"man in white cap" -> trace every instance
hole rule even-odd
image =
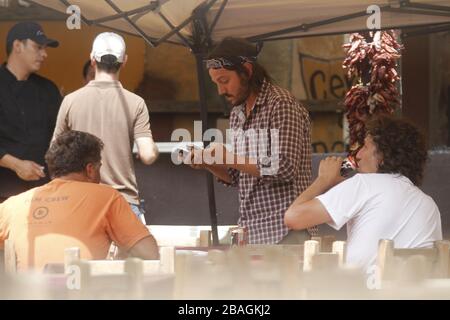
[[[94,41],[91,54],[91,63],[95,70],[95,80],[90,81],[86,86],[66,96],[59,111],[54,135],[54,139],[66,130],[76,130],[90,133],[102,139],[105,145],[102,155],[103,163],[101,170],[101,182],[110,185],[119,191],[130,204],[136,215],[145,223],[144,210],[141,205],[136,180],[132,152],[133,142],[136,142],[139,158],[145,164],[150,165],[158,158],[158,151],[150,130],[149,113],[145,102],[142,98],[123,88],[119,80],[120,69],[127,63],[126,46],[122,37],[114,33],[106,32],[98,35]]]

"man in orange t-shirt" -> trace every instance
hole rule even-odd
[[[101,140],[90,134],[77,131],[69,131],[58,137],[52,144],[45,157],[52,179],[50,183],[10,198],[0,205],[0,247],[6,238],[12,239],[16,253],[18,270],[34,269],[40,271],[48,263],[64,263],[64,249],[70,247],[80,247],[80,259],[104,259],[113,240],[120,248],[131,255],[145,259],[158,259],[159,255],[156,241],[146,228],[133,213],[124,197],[110,186],[100,184],[101,151],[103,147]]]

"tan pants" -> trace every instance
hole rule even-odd
[[[307,230],[290,230],[288,233],[278,244],[283,244],[281,245],[288,244],[302,244],[306,241],[311,239],[311,237]]]

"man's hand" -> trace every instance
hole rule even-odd
[[[26,160],[21,160],[16,164],[15,169],[15,171],[18,177],[26,181],[36,181],[40,179],[45,177],[44,169],[45,168],[32,161]]]
[[[340,157],[336,157],[332,156],[333,157],[328,157],[322,160],[321,161],[319,166],[318,177],[317,179],[319,179],[329,188],[333,187],[346,179],[340,175],[340,170],[342,163],[344,159]]]
[[[205,163],[203,161],[203,149],[197,149],[192,146],[190,147],[189,148],[189,153],[186,155],[179,154],[179,156],[183,163],[190,166],[191,168],[196,169],[202,169],[206,167]]]
[[[190,148],[190,152],[187,157],[183,161],[183,163],[189,165],[195,169],[207,169],[211,166],[221,165],[225,164],[226,156],[228,152],[223,144],[215,143],[211,143],[207,148],[203,149],[197,149],[193,147]],[[234,156],[230,154],[231,158]]]
[[[217,143],[212,143],[205,149],[196,149],[193,147],[190,148],[190,152],[186,155],[181,156],[183,163],[195,169],[206,169],[219,179],[227,183],[231,183],[232,180],[228,172],[227,166],[224,164],[226,159],[233,159],[234,155],[226,150],[225,145]]]
[[[27,181],[36,181],[44,177],[45,178],[44,167],[32,161],[26,160],[22,160],[13,156],[9,154],[5,154],[0,160],[0,166],[7,168],[15,172],[20,179]]]
[[[204,156],[204,161],[206,164],[213,165],[222,165],[227,163],[226,160],[234,162],[234,155],[227,150],[224,144],[220,143],[211,143],[204,151],[203,158]]]

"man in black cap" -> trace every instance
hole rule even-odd
[[[11,196],[49,181],[46,176],[44,164],[44,156],[49,144],[55,125],[57,113],[62,99],[59,91],[55,84],[49,80],[36,74],[47,56],[46,47],[57,47],[60,43],[46,37],[42,28],[39,24],[32,22],[20,22],[12,27],[8,33],[6,42],[7,62],[0,66],[0,202]]]

